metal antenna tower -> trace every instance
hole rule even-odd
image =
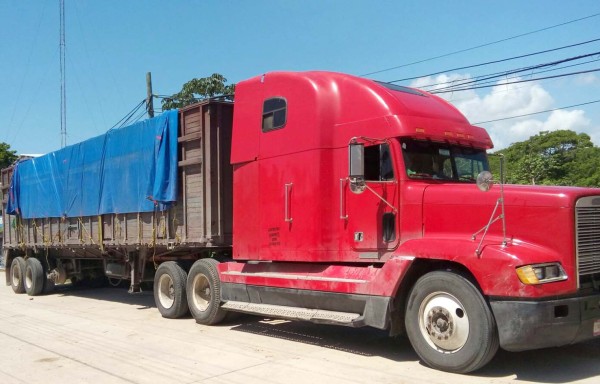
[[[61,95],[60,102],[61,136],[61,148],[67,146],[67,137],[66,114],[66,82],[65,59],[65,52],[66,48],[65,39],[65,0],[59,0],[60,14],[60,44],[59,42],[60,50],[60,85]]]

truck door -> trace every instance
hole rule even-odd
[[[364,147],[364,165],[365,187],[362,193],[353,193],[349,187],[345,188],[347,223],[346,227],[349,244],[353,250],[359,252],[358,257],[362,259],[377,259],[381,257],[381,253],[395,248],[399,242],[398,221],[398,195],[399,191],[396,174],[394,167],[393,154],[388,143],[369,145]]]

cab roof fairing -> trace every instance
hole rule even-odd
[[[236,91],[232,163],[256,160],[260,152],[263,157],[263,146],[258,144],[262,136],[260,131],[263,101],[272,97],[284,97],[288,103],[287,126],[279,132],[266,133],[271,136],[288,135],[289,151],[299,151],[313,148],[336,147],[348,144],[348,136],[393,137],[406,136],[460,144],[489,149],[494,147],[485,129],[472,126],[454,106],[442,99],[423,91],[408,88],[406,92],[396,91],[372,80],[335,72],[317,71],[301,72],[272,72],[237,83]]]
[[[404,136],[442,142],[447,142],[487,149],[493,148],[492,140],[485,129],[470,124],[464,115],[453,105],[440,97],[418,89],[406,87],[407,92],[398,91],[388,87],[384,84],[376,82],[383,92],[388,92],[396,99],[400,107],[394,117],[400,130],[399,136]]]

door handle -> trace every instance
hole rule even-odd
[[[285,203],[284,220],[286,222],[291,223],[293,220],[291,216],[291,199],[290,197],[293,185],[293,183],[286,183],[284,186],[284,201],[285,199],[284,205]]]
[[[345,210],[346,203],[345,198],[344,188],[346,180],[348,180],[347,178],[343,178],[339,180],[340,182],[340,219],[342,220],[346,220],[348,219],[348,215],[346,211]]]

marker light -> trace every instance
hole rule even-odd
[[[526,265],[516,268],[516,272],[521,282],[527,285],[535,285],[558,281],[566,280],[567,276],[560,263],[545,263],[543,264]]]

